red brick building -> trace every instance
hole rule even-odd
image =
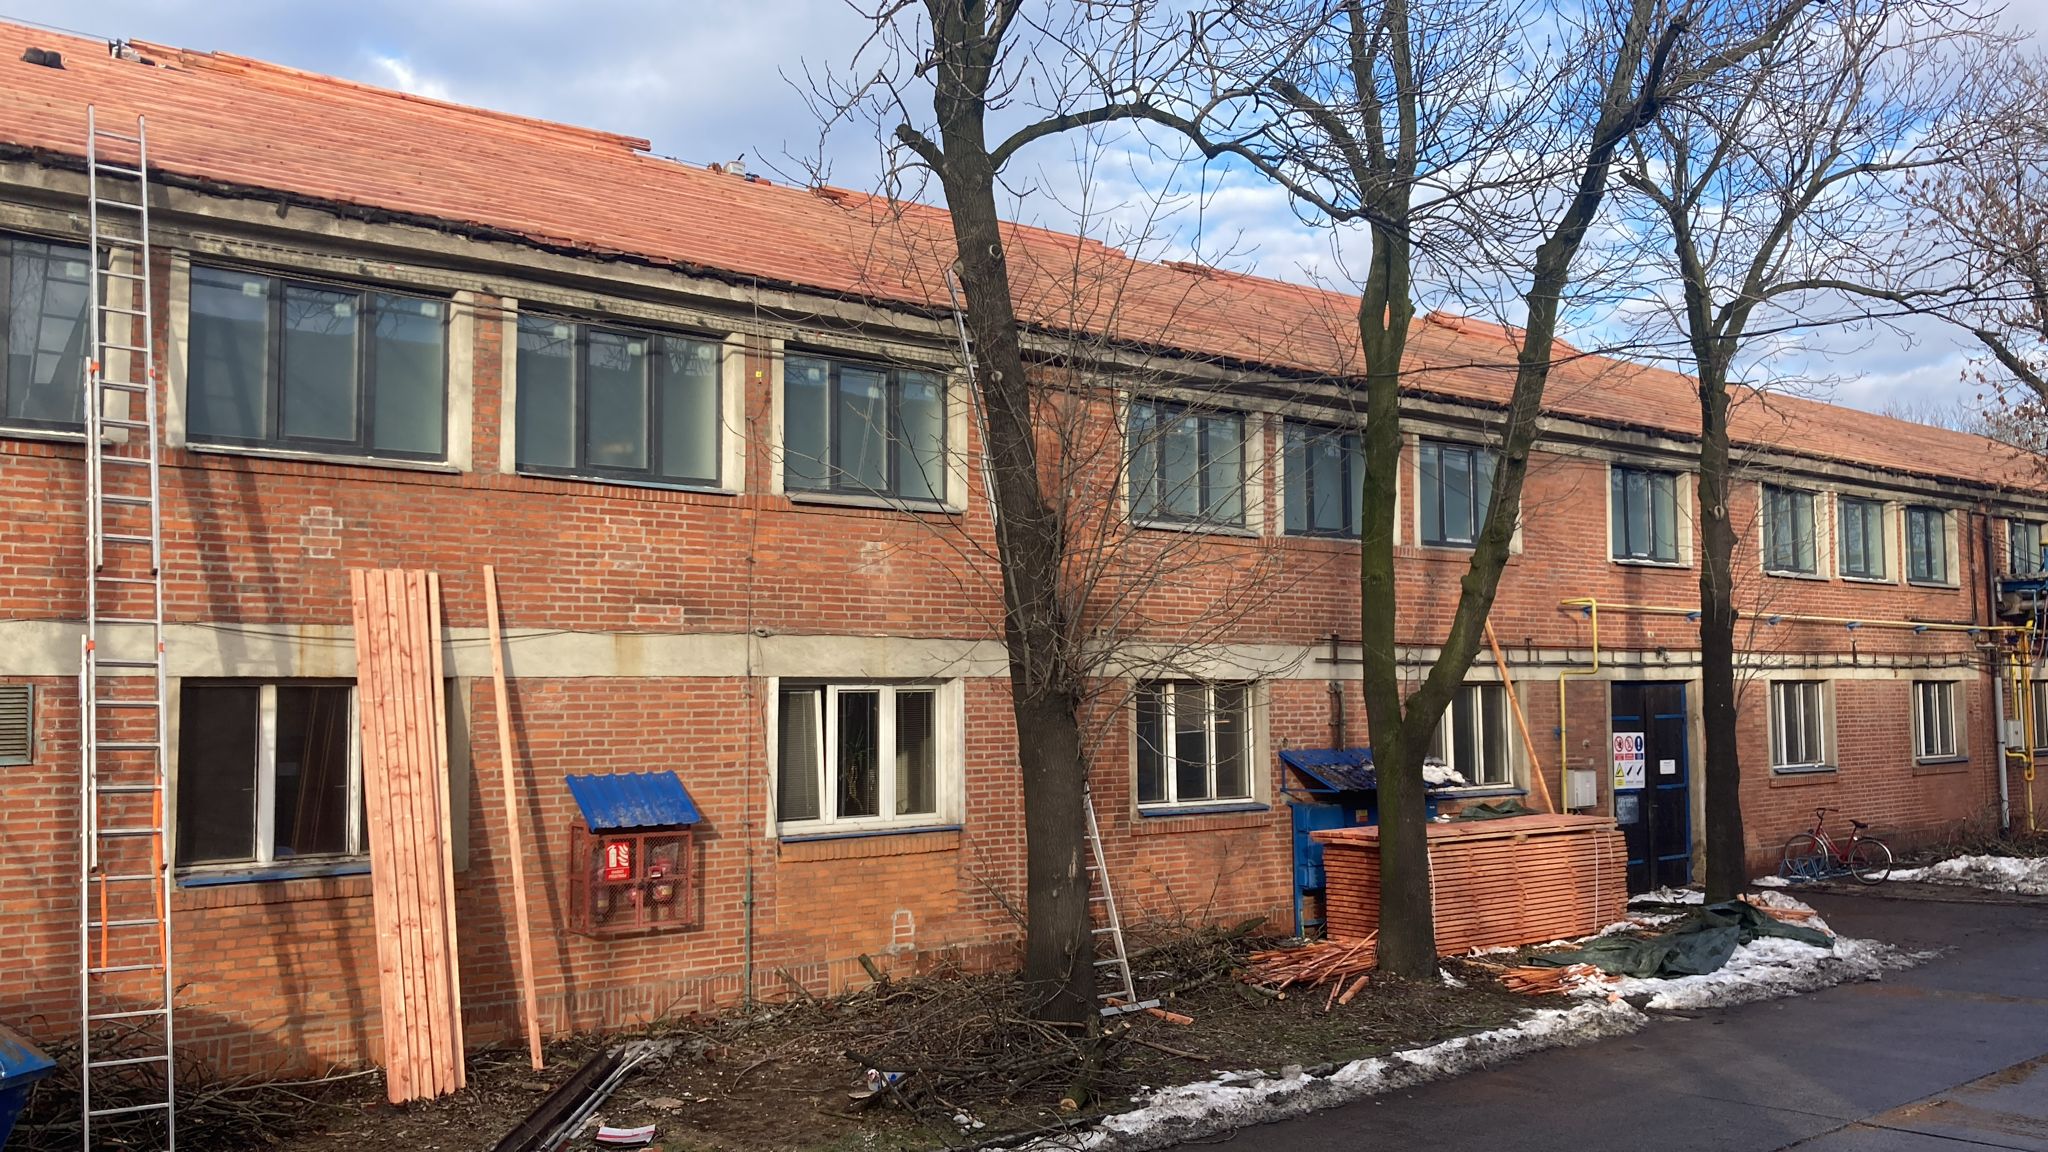
[[[505,1038],[519,1019],[481,564],[501,580],[542,1018],[556,1032],[861,981],[863,954],[893,969],[1007,963],[1021,934],[1022,831],[989,519],[971,401],[946,300],[943,215],[653,158],[642,141],[423,100],[238,58],[0,28],[0,249],[8,324],[0,425],[0,737],[6,835],[0,837],[0,1019],[67,1032],[77,1012],[80,788],[76,692],[86,559],[79,380],[85,303],[82,151],[88,102],[108,124],[146,115],[158,182],[153,253],[165,466],[175,933],[181,1041],[233,1069],[368,1061],[378,1049],[376,958],[352,723],[351,567],[434,568],[444,583],[462,990],[472,1040]],[[1292,798],[1279,753],[1368,742],[1356,680],[1356,432],[1342,380],[1355,366],[1348,297],[1185,265],[1143,263],[1089,241],[1018,227],[1011,257],[1033,353],[1049,361],[1086,348],[1089,386],[1053,420],[1089,539],[1103,635],[1114,639],[1090,713],[1092,775],[1122,903],[1144,917],[1292,916]],[[2038,569],[2048,506],[2029,467],[1990,442],[1791,397],[1739,403],[1745,804],[1752,866],[1765,870],[1816,805],[1839,805],[1905,840],[1997,816],[2002,742],[1989,646],[2001,575]],[[1691,478],[1697,407],[1684,378],[1594,356],[1563,360],[1494,622],[1509,673],[1482,657],[1442,736],[1473,797],[1583,787],[1575,803],[1658,829],[1642,874],[1681,880],[1696,863],[1700,781]],[[1511,373],[1506,333],[1436,316],[1415,333],[1398,547],[1406,656],[1419,671],[1446,625],[1491,470],[1486,445]],[[701,811],[692,927],[603,940],[570,931],[571,774],[675,770]],[[61,68],[21,60],[30,46],[61,52]]]

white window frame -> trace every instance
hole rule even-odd
[[[1142,811],[1237,807],[1261,803],[1261,743],[1258,737],[1258,687],[1255,681],[1174,679],[1165,678],[1141,681],[1132,696],[1133,758],[1131,762],[1134,803]],[[1177,792],[1177,728],[1173,705],[1182,686],[1201,687],[1205,697],[1204,737],[1209,798],[1181,799]],[[1241,796],[1217,796],[1217,780],[1215,692],[1218,688],[1242,688],[1245,791]],[[1137,729],[1137,695],[1146,690],[1161,690],[1162,782],[1166,794],[1158,800],[1143,800],[1138,791],[1139,757],[1143,755],[1142,738]]]
[[[1482,768],[1487,758],[1487,730],[1486,701],[1497,700],[1499,708],[1499,729],[1503,742],[1500,759],[1505,773],[1503,780],[1478,779],[1460,769],[1468,787],[1496,789],[1517,786],[1518,769],[1507,693],[1512,689],[1495,681],[1475,681],[1460,685],[1456,695],[1472,694],[1475,698],[1470,712],[1474,729],[1469,736]],[[1451,732],[1457,702],[1455,698],[1446,707],[1431,738],[1431,756],[1448,766],[1458,768],[1451,755],[1454,750]]]
[[[2024,577],[2048,574],[2048,564],[2039,556],[2033,557],[2031,566],[2023,566],[2016,562],[2018,543],[2016,537],[2023,529],[2033,533],[2037,552],[2042,543],[2048,540],[2048,532],[2039,521],[2015,517],[2006,520],[2006,552],[2005,563],[2008,575]]]
[[[1922,762],[1954,761],[1964,757],[1962,726],[1959,721],[1956,682],[1949,680],[1922,680],[1913,682],[1913,718],[1915,759]],[[1934,724],[1929,728],[1930,704],[1933,710]]]
[[[886,681],[830,680],[793,677],[776,681],[770,697],[770,776],[778,793],[781,785],[780,714],[782,696],[789,691],[821,691],[815,736],[819,753],[819,816],[814,819],[781,819],[778,794],[775,827],[784,839],[949,827],[958,824],[961,786],[960,694],[957,681]],[[836,730],[840,694],[880,692],[878,736],[886,769],[878,773],[877,800],[878,815],[870,817],[839,817],[836,812],[838,774]],[[897,691],[929,692],[933,696],[934,752],[934,812],[895,814],[895,700]]]
[[[1774,772],[1789,773],[1828,771],[1833,769],[1831,750],[1834,743],[1832,695],[1828,681],[1808,679],[1786,679],[1769,681],[1769,731],[1771,767]],[[1784,706],[1796,692],[1803,722],[1808,709],[1819,711],[1818,723],[1815,727],[1818,748],[1800,750],[1818,753],[1813,757],[1795,758],[1789,754],[1789,726],[1785,723]]]
[[[258,733],[254,807],[255,834],[253,860],[210,862],[175,866],[178,874],[197,875],[243,872],[276,868],[281,862],[275,856],[277,689],[281,687],[346,687],[349,700],[347,723],[350,790],[348,805],[348,850],[341,854],[289,857],[282,861],[283,867],[320,867],[367,860],[369,852],[364,807],[365,803],[358,693],[355,686],[321,682],[267,681],[255,684],[245,680],[207,678],[194,687],[254,687],[258,689]],[[173,837],[171,860],[176,861],[176,796],[170,808]],[[174,787],[183,787],[182,773],[174,770]],[[185,683],[178,683],[177,695],[181,702]],[[180,704],[179,724],[187,722]]]

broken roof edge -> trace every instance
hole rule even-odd
[[[302,86],[331,90],[374,100],[391,100],[472,116],[492,123],[559,134],[639,154],[651,153],[652,144],[648,139],[446,100],[226,52],[191,49],[137,39],[114,42],[126,44],[148,58],[136,64],[171,69],[205,70],[231,74],[283,88]]]

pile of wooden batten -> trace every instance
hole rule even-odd
[[[1624,918],[1626,909],[1626,851],[1622,835],[1610,818],[1575,814],[1541,814],[1428,825],[1431,892],[1435,911],[1435,937],[1440,955],[1459,954],[1478,948],[1507,947],[1587,935]],[[1333,939],[1365,939],[1379,929],[1380,829],[1373,825],[1314,832],[1312,837],[1324,846],[1328,935]]]
[[[456,944],[454,882],[439,580],[434,573],[399,569],[350,572],[354,615],[362,769],[367,805],[387,1093],[393,1104],[460,1090],[466,1082]]]

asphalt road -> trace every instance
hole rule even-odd
[[[1973,1152],[2014,1149],[2048,1151],[2048,907],[1817,895],[1812,901],[1838,932],[1947,953],[1906,972],[1784,1000],[1660,1019],[1634,1036],[1533,1056],[1508,1066],[1202,1142],[1242,1152],[1469,1149],[1491,1152],[1657,1152],[1801,1150],[1805,1152]]]

